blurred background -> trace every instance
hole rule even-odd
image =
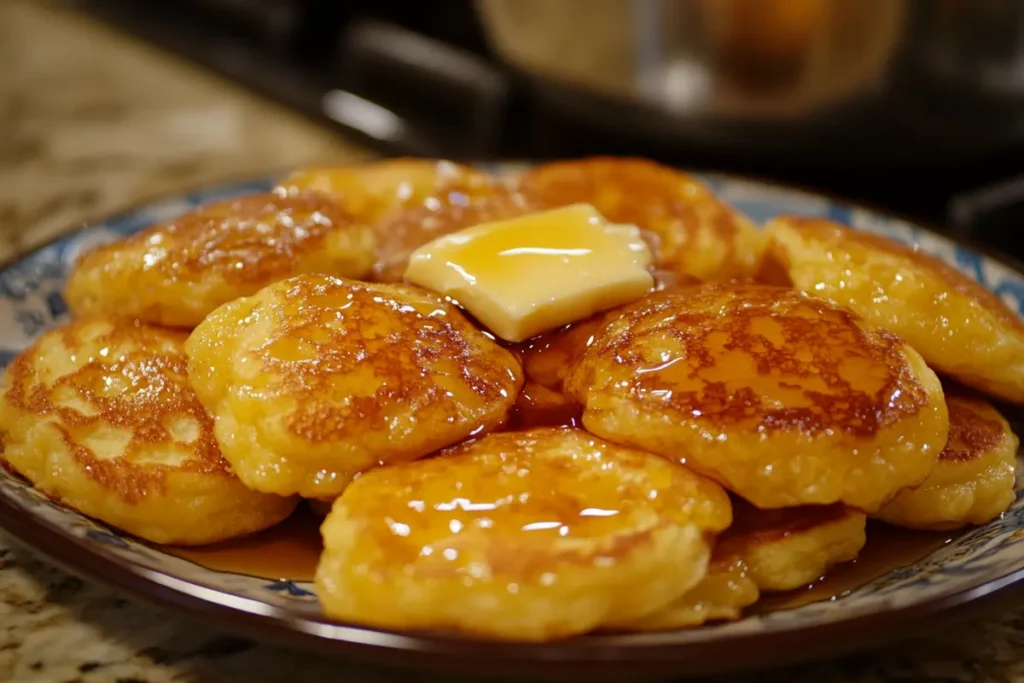
[[[69,213],[59,206],[24,208],[27,197],[59,175],[68,186],[107,177],[103,187],[91,186],[96,208],[185,182],[192,184],[322,160],[346,161],[376,154],[430,155],[459,159],[533,159],[605,153],[643,155],[691,169],[725,171],[791,183],[883,207],[1024,258],[1019,226],[1024,214],[1024,5],[1013,0],[344,0],[5,0],[0,15],[0,121],[11,134],[0,149],[0,193],[0,222],[53,229]],[[118,177],[88,166],[133,157]],[[79,162],[42,168],[32,161],[42,148],[50,156]]]

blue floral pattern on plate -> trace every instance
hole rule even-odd
[[[923,559],[899,568],[836,599],[752,616],[737,622],[672,634],[673,642],[694,642],[731,634],[753,633],[778,628],[796,628],[903,607],[966,591],[1024,569],[1024,496],[1019,496],[1010,510],[996,521],[965,534]],[[69,268],[84,251],[215,200],[266,190],[273,184],[270,179],[221,186],[157,202],[76,231],[0,269],[0,367],[7,363],[43,332],[69,320],[61,293]],[[318,613],[312,584],[214,571],[132,539],[47,499],[21,480],[0,469],[0,495],[53,529],[86,545],[95,553],[113,555],[158,573],[230,597],[288,609],[294,616],[315,618]],[[713,174],[704,178],[724,199],[759,223],[782,213],[822,216],[920,247],[997,293],[1013,310],[1024,313],[1024,278],[1014,269],[908,222],[808,193]],[[667,634],[640,634],[626,638],[653,643]]]

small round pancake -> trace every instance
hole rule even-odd
[[[805,587],[821,578],[830,566],[855,559],[866,542],[866,514],[839,504],[824,506],[806,506],[773,510],[760,510],[742,501],[734,501],[734,523],[719,539],[714,553],[723,558],[740,558],[746,567],[748,576],[762,592],[785,591]]]
[[[158,543],[196,545],[216,542],[264,529],[286,518],[296,506],[296,500],[248,490],[230,471],[217,446],[211,420],[188,385],[183,335],[156,328],[120,321],[94,320],[77,322],[44,335],[9,365],[0,410],[4,449],[2,459],[44,493],[84,513],[137,536]]]
[[[751,277],[758,271],[765,243],[764,236],[749,220],[716,198],[710,190],[692,176],[646,160],[630,158],[596,157],[582,160],[554,162],[539,166],[523,174],[518,186],[527,197],[546,208],[582,203],[590,203],[611,222],[636,225],[643,230],[654,253],[656,268],[703,281],[714,281]]]
[[[681,597],[660,610],[628,625],[627,631],[648,631],[671,630],[698,626],[708,622],[735,620],[741,618],[743,608],[755,604],[761,595],[757,585],[750,577],[748,569],[742,559],[734,556],[721,556],[717,550],[712,554],[707,575],[701,582]]]
[[[732,526],[718,537],[706,578],[693,589],[666,607],[630,625],[630,630],[666,630],[696,626],[711,621],[739,619],[744,608],[755,603],[763,592],[779,592],[805,587],[820,579],[832,565],[854,560],[866,542],[866,515],[843,505],[809,506],[772,510],[758,510],[744,501],[734,499],[734,520]]]
[[[876,516],[893,524],[915,528],[945,530],[973,524],[984,524],[999,516],[1015,499],[1014,487],[1019,441],[1007,422],[992,406],[980,398],[962,391],[950,391],[947,387],[946,396],[950,425],[948,441],[932,473],[920,486],[902,492]]]
[[[367,225],[356,223],[332,200],[312,194],[282,197],[271,194],[257,194],[203,206],[188,214],[91,251],[77,263],[68,281],[64,295],[70,308],[77,316],[117,316],[170,326],[193,327],[218,305],[252,294],[273,282],[308,271],[348,277],[366,276],[374,261],[373,233]]]
[[[399,158],[346,167],[317,167],[298,171],[280,183],[279,188],[288,194],[310,190],[330,195],[355,216],[374,227],[376,247],[376,261],[371,278],[379,282],[397,283],[403,280],[409,257],[415,250],[442,235],[481,223],[510,218],[529,212],[532,208],[522,195],[507,180],[470,167],[443,160]]]
[[[373,269],[373,280],[381,282],[402,282],[410,256],[414,251],[441,236],[482,223],[504,220],[530,213],[536,209],[524,196],[499,178],[487,183],[476,182],[471,188],[452,188],[438,194],[429,201],[388,213],[374,224],[377,243],[377,261]]]
[[[357,479],[336,502],[322,528],[325,548],[316,576],[318,596],[328,617],[384,628],[446,629],[500,639],[542,641],[628,624],[676,599],[704,578],[710,552],[708,537],[731,523],[730,501],[722,488],[676,464],[642,452],[616,447],[575,429],[542,429],[497,433],[456,447],[428,460],[374,470]]]
[[[522,384],[521,370],[517,358],[471,325],[454,306],[425,291],[405,286],[363,283],[320,275],[304,275],[281,282],[215,310],[188,339],[189,377],[199,398],[216,419],[215,434],[223,452],[242,481],[256,490],[324,499],[340,493],[354,475],[375,466],[418,458],[504,422]]]
[[[432,202],[449,192],[471,192],[478,187],[491,185],[492,177],[485,172],[446,160],[407,158],[392,158],[345,166],[318,166],[297,170],[281,181],[277,189],[289,195],[312,191],[327,195],[341,204],[345,210],[362,222],[372,224],[391,211]]]
[[[769,223],[772,257],[786,269],[792,282],[798,288],[849,307],[874,324],[894,332],[916,349],[931,367],[981,391],[1018,403],[1024,403],[1024,322],[998,296],[950,266],[929,255],[878,236],[848,229],[826,220],[784,216]]]
[[[889,332],[873,329],[852,312],[790,289],[762,285],[722,284],[695,286],[657,293],[624,308],[600,333],[566,377],[565,393],[584,406],[583,422],[587,429],[614,442],[637,447],[683,462],[764,509],[841,502],[868,511],[876,511],[902,488],[920,483],[933,468],[949,430],[941,386],[918,354]]]

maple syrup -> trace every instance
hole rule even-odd
[[[759,602],[749,609],[747,613],[764,613],[782,609],[790,609],[816,602],[838,599],[856,589],[899,568],[923,559],[956,538],[957,532],[920,531],[890,526],[881,522],[869,521],[867,528],[867,542],[855,561],[833,566],[824,577],[804,588],[777,594],[763,594]]]
[[[216,571],[244,574],[270,580],[312,581],[322,548],[319,528],[322,518],[302,505],[288,520],[273,528],[245,538],[204,547],[190,548],[166,546],[163,551]],[[747,610],[746,614],[765,613],[782,609],[791,609],[815,602],[834,600],[896,569],[924,558],[955,539],[956,533],[918,531],[893,527],[874,521],[868,523],[867,543],[856,560],[833,567],[824,578],[806,587],[783,593],[762,595],[760,601]]]
[[[215,571],[243,574],[270,580],[284,580],[300,582],[312,581],[322,549],[322,542],[319,530],[322,517],[318,516],[305,505],[301,505],[287,520],[267,530],[242,538],[202,547],[165,546],[160,548],[165,552]]]

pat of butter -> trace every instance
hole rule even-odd
[[[404,276],[408,282],[452,298],[502,340],[517,342],[599,312],[638,299],[650,291],[655,283],[648,268],[653,257],[636,226],[610,224],[589,204],[578,204],[516,218],[481,224],[436,239],[413,253]]]

